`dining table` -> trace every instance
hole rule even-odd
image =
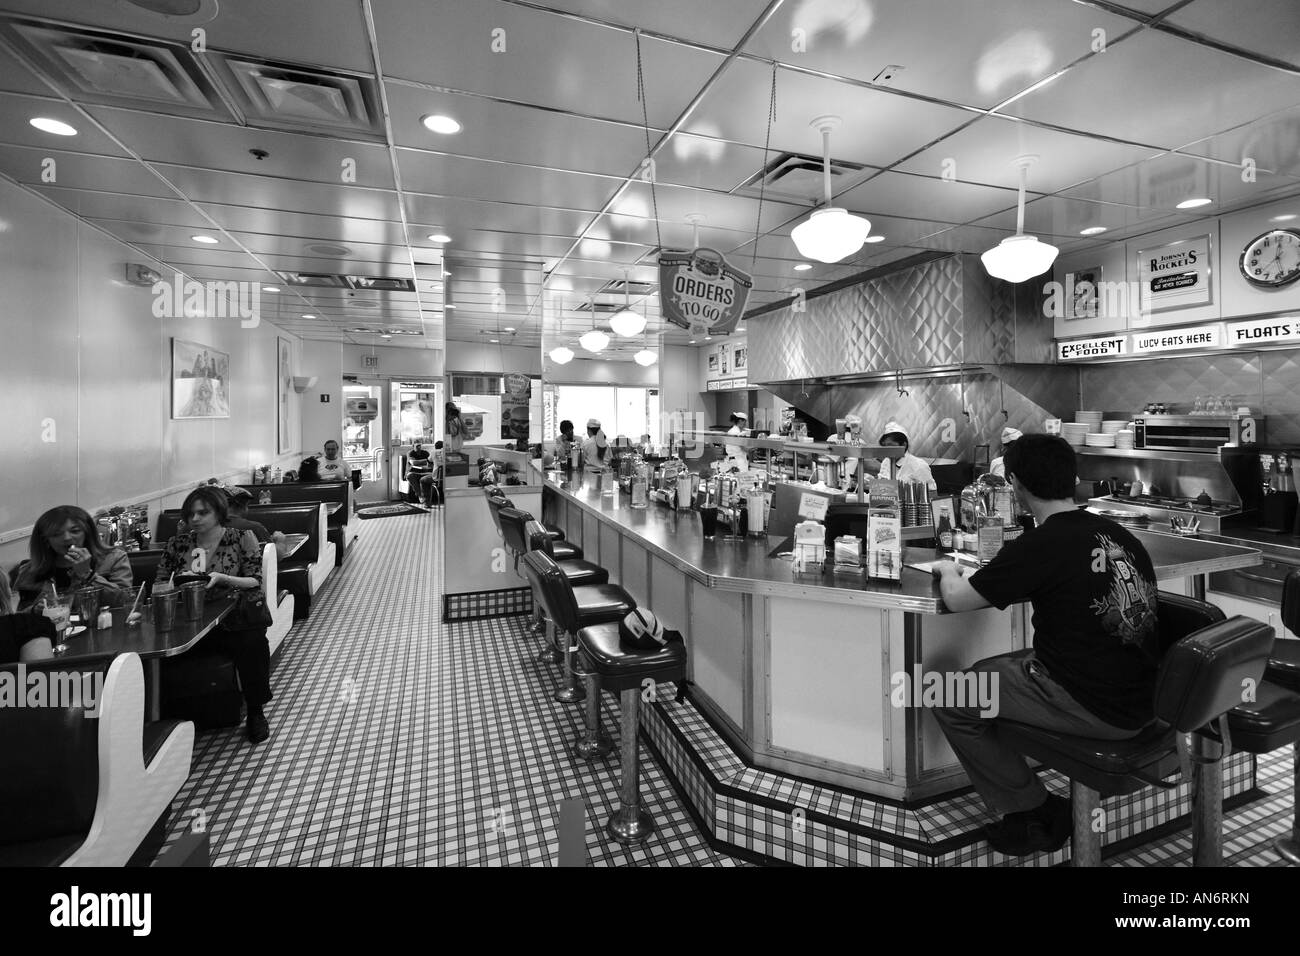
[[[281,560],[292,556],[306,544],[310,536],[304,533],[285,533],[278,544],[277,551],[277,557]]]

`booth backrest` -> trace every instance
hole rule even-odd
[[[321,515],[323,508],[319,503],[305,502],[280,505],[249,506],[246,517],[265,526],[269,532],[304,533],[310,536],[306,544],[293,556],[290,563],[295,564],[309,563],[317,560],[325,531],[325,520]],[[180,509],[169,509],[159,512],[155,541],[162,547],[176,532],[176,528],[181,516]]]
[[[328,519],[331,526],[347,525],[352,511],[352,499],[353,487],[350,481],[329,480],[325,481],[240,486],[252,494],[254,503],[259,502],[262,494],[269,492],[272,505],[322,502],[330,505],[339,504],[343,505]]]
[[[0,774],[0,845],[35,841],[90,831],[99,795],[98,730],[101,721],[86,717],[86,707],[0,707],[0,739],[4,739],[4,772]],[[110,662],[104,661],[78,666],[59,665],[57,659],[24,665],[29,688],[38,670],[48,671],[49,694],[55,693],[54,681],[69,689],[74,678],[84,690],[83,674],[106,674]],[[1,668],[17,675],[16,663]]]

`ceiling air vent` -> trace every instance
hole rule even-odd
[[[250,123],[263,127],[356,133],[382,139],[378,95],[373,77],[324,71],[317,68],[301,67],[214,53],[213,60],[219,74],[231,90]]]
[[[381,277],[347,276],[346,281],[352,288],[360,290],[381,291],[415,292],[414,280],[398,277]]]
[[[29,56],[67,96],[81,103],[118,106],[229,121],[230,117],[210,81],[186,45],[117,35],[96,31],[58,27],[14,19],[0,22],[0,34]]]
[[[642,296],[649,295],[656,287],[654,283],[632,280],[626,281],[620,278],[609,282],[594,294],[599,295],[606,294],[623,296],[626,288],[626,293],[631,296]]]
[[[300,272],[279,272],[278,274],[285,283],[296,286],[307,286],[341,288],[348,287],[342,276],[335,275]]]
[[[810,203],[819,201],[823,193],[823,161],[821,157],[792,153],[784,153],[777,156],[734,191],[739,194],[757,197],[761,191],[764,196],[783,197]],[[867,167],[863,165],[831,158],[830,165],[833,191],[838,192],[851,182],[856,181]]]
[[[589,299],[574,307],[571,311],[576,312],[586,312],[596,314],[612,314],[623,309],[623,304],[621,301],[616,303],[610,302],[591,302]]]

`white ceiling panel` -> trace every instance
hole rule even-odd
[[[392,82],[386,84],[395,144],[505,162],[624,176],[636,171],[646,153],[645,134],[641,127],[600,121],[533,109],[472,96],[432,92]],[[462,123],[462,131],[454,136],[431,133],[421,123],[422,116],[445,113]],[[652,132],[651,143],[660,138]]]
[[[598,212],[622,183],[624,178],[543,169],[404,149],[398,152],[403,191],[409,194],[422,193],[501,202],[522,203],[542,202],[548,205]]]
[[[123,157],[129,155],[74,108],[59,100],[13,94],[0,94],[0,141],[12,145],[28,146],[38,149],[54,149],[70,152]],[[61,136],[41,131],[30,125],[30,120],[38,117],[54,119],[71,125],[78,132],[73,136]]]
[[[310,182],[158,164],[159,172],[196,202],[229,205],[248,205],[318,214],[375,219],[398,220],[396,193],[370,188]]]
[[[776,120],[772,127],[771,145],[777,149],[820,157],[823,146],[820,133],[808,125],[813,118],[832,112],[844,118],[844,125],[831,137],[831,153],[834,158],[874,166],[887,166],[972,119],[977,114],[819,77],[810,76],[780,69],[777,76]],[[742,59],[733,63],[708,93],[684,126],[686,132],[723,138],[761,148],[766,141],[770,101],[771,67],[757,62]]]
[[[626,3],[619,0],[547,0],[546,7],[629,27],[635,27],[717,48],[730,49],[738,43],[749,26],[760,16],[767,5],[767,0],[706,0],[656,0],[650,3]]]
[[[76,154],[53,149],[40,149],[29,147],[0,146],[0,172],[21,183],[35,185],[55,185],[69,189],[88,190],[175,199],[175,194],[156,176],[134,160]],[[47,165],[46,160],[53,160],[53,165]]]
[[[633,34],[494,0],[424,0],[373,0],[384,75],[565,111],[638,123],[642,122],[642,107],[637,97],[637,55]],[[644,37],[640,45],[650,124],[666,127],[678,117],[696,90],[723,61],[719,54]]]
[[[1162,223],[1168,220],[1170,224],[1177,219],[1168,209],[1111,203],[1097,202],[1055,196],[1035,199],[1026,203],[1025,214],[1025,231],[1029,234],[1076,239],[1085,228],[1104,227],[1109,234],[1133,227],[1162,228]],[[973,225],[1001,229],[1013,234],[1016,227],[1016,211],[1012,209],[974,221]]]
[[[0,43],[0,90],[46,97],[52,96],[54,91],[21,63],[4,45]]]
[[[1118,0],[1116,5],[1125,8],[1143,16],[1153,16],[1175,5],[1182,0]]]
[[[901,173],[886,172],[846,192],[836,199],[836,204],[870,217],[874,213],[904,217],[919,210],[929,211],[932,217],[943,221],[962,222],[988,215],[1007,207],[1015,207],[1017,200],[1017,191]]]
[[[1226,4],[1221,0],[1197,0],[1172,14],[1167,20],[1169,24],[1213,39],[1232,46],[1279,60],[1300,67],[1300,13],[1294,0],[1231,0],[1231,16],[1225,16]]]
[[[887,66],[904,67],[888,82],[889,87],[988,109],[1090,52],[1093,29],[1102,29],[1112,36],[1134,28],[1134,21],[1066,0],[984,0],[975,3],[949,0],[910,0],[906,3],[882,3],[865,0],[789,0],[746,48],[746,52],[817,71],[871,82]]]
[[[192,30],[199,26],[205,31],[208,48],[246,53],[270,59],[336,67],[361,72],[373,71],[360,4],[357,0],[224,0],[203,6],[217,11],[215,18],[164,17],[125,0],[5,0],[6,11],[190,43]]]
[[[391,163],[385,146],[347,142],[319,136],[277,132],[130,110],[94,107],[89,111],[111,132],[146,161],[223,170],[245,174],[344,184],[346,174],[355,185],[394,189]],[[259,160],[250,151],[256,149],[269,155]]]
[[[401,222],[369,219],[357,217],[339,217],[285,211],[271,208],[203,203],[202,208],[218,223],[232,232],[307,238],[319,241],[337,242],[346,245],[351,242],[399,244],[404,241]]]
[[[454,237],[476,229],[520,232],[527,234],[576,237],[593,216],[590,212],[519,204],[494,203],[459,199],[436,198],[425,196],[409,196],[404,200],[408,222],[419,225],[420,232],[414,234],[413,240],[439,230]]]
[[[1098,170],[1116,169],[1157,155],[1152,149],[1117,144],[1089,137],[1065,133],[998,116],[981,119],[898,166],[899,171],[942,177],[946,169],[960,181],[1016,188],[1020,171],[1011,161],[1022,154],[1038,154],[1039,160],[1028,172],[1029,187],[1040,192],[1056,191],[1095,177]]]
[[[103,219],[185,226],[205,230],[211,228],[211,224],[183,200],[93,192],[57,187],[40,186],[37,190],[74,214],[86,219]]]
[[[1155,31],[1148,30],[1110,46],[1104,54],[1089,59],[1052,82],[1007,106],[1006,113],[1079,130],[1163,148],[1176,148],[1251,120],[1295,105],[1300,99],[1300,77],[1267,67]],[[1130,108],[1116,108],[1116,103],[1131,103]]]
[[[1213,137],[1185,146],[1180,152],[1191,153],[1233,163],[1243,164],[1247,158],[1252,159],[1257,167],[1290,176],[1300,177],[1300,106],[1268,116]]]
[[[1176,206],[1179,202],[1194,198],[1210,198],[1214,204],[1189,213],[1195,216],[1212,215],[1228,206],[1262,201],[1270,195],[1300,189],[1300,180],[1260,172],[1254,182],[1244,182],[1238,168],[1179,153],[1168,153],[1156,158],[1106,174],[1093,181],[1062,192],[1064,196],[1147,207],[1177,213]]]
[[[760,227],[757,202],[746,197],[658,184],[652,191],[649,184],[636,180],[610,208],[611,218],[627,217],[653,219],[655,206],[661,223],[686,223],[688,215],[697,213],[705,216],[703,223],[713,228],[752,234],[757,226],[766,231],[808,211],[808,207],[771,201],[770,197],[763,202]]]
[[[724,191],[729,191],[743,183],[765,165],[764,152],[761,148],[745,146],[710,137],[686,133],[676,133],[656,155],[654,172],[657,182]],[[778,152],[774,150],[767,153],[767,161],[773,160]]]

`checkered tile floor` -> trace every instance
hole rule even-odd
[[[349,524],[359,535],[346,560],[314,598],[311,618],[295,625],[282,646],[271,680],[275,698],[267,708],[273,737],[257,748],[246,744],[242,728],[203,734],[196,741],[193,772],[175,804],[173,839],[200,814],[212,836],[213,865],[554,865],[559,802],[579,798],[587,808],[586,854],[591,865],[739,865],[738,860],[712,850],[648,748],[642,743],[642,796],[659,829],[645,846],[630,851],[606,837],[602,825],[617,804],[618,759],[589,764],[570,758],[567,749],[582,725],[581,707],[552,701],[559,668],[536,663],[537,641],[526,632],[526,617],[512,617],[443,625],[439,619],[442,581],[441,516],[436,512]],[[1259,785],[1269,796],[1227,814],[1224,862],[1234,865],[1281,865],[1267,843],[1289,829],[1292,813],[1291,753],[1287,751],[1259,760]],[[1190,836],[1178,834],[1107,861],[1116,866],[1185,865],[1190,856]],[[611,695],[604,695],[604,728],[617,739],[617,711]]]

